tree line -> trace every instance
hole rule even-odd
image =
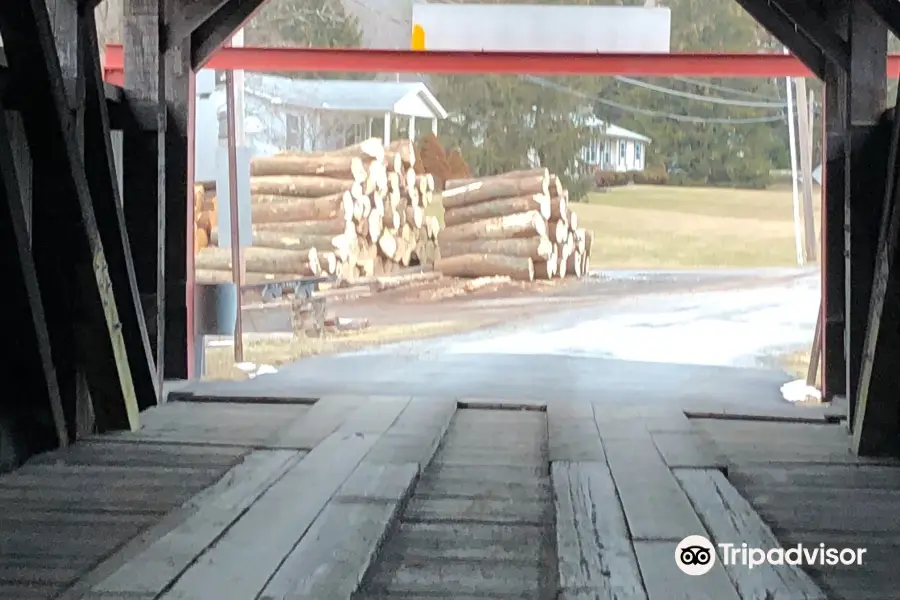
[[[537,77],[505,75],[462,75],[454,76],[422,76],[452,117],[441,124],[440,140],[447,150],[458,147],[475,176],[540,165],[576,179],[580,151],[595,135],[580,116],[590,115],[652,138],[647,150],[647,169],[667,171],[670,182],[759,188],[768,184],[771,170],[790,168],[785,81],[780,78],[731,79],[572,77]],[[753,20],[734,0],[659,0],[656,4],[671,8],[671,50],[678,52],[781,52],[781,44]],[[271,0],[245,30],[248,45],[359,47],[362,39],[360,23],[346,12],[340,0]],[[523,0],[534,3],[643,5],[645,0]],[[365,78],[366,74],[302,73],[298,78]],[[819,161],[821,132],[817,118],[815,161]],[[810,80],[810,88],[821,101],[821,85]]]

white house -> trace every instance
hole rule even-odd
[[[583,174],[597,170],[622,172],[631,171],[644,171],[646,163],[646,150],[652,139],[648,137],[612,124],[608,124],[594,117],[587,117],[587,125],[596,132],[592,140],[581,152],[580,159]]]
[[[245,137],[254,154],[269,154],[277,150],[326,151],[343,147],[375,135],[383,137],[388,144],[392,133],[415,139],[417,130],[437,133],[438,122],[447,118],[447,112],[424,83],[362,80],[305,80],[253,73],[245,73]],[[220,139],[225,136],[226,128],[224,87],[219,83],[208,101],[217,113]]]

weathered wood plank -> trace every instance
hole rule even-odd
[[[431,461],[456,411],[456,401],[452,399],[426,398],[413,398],[397,420],[377,443],[365,460],[368,462],[394,464],[417,463],[421,471]]]
[[[689,535],[703,534],[704,530],[690,503],[657,450],[649,433],[645,432],[630,439],[603,440],[610,469],[618,491],[633,540],[666,540],[679,541]]]
[[[467,447],[461,444],[454,445],[451,450],[443,451],[434,460],[442,465],[512,466],[525,465],[539,467],[546,463],[545,453],[543,449],[524,444],[511,448],[499,442],[493,445],[474,447]]]
[[[602,462],[560,462],[551,464],[551,477],[555,498],[557,545],[560,587],[567,592],[582,590],[597,592],[598,597],[632,599],[646,598],[631,540],[612,476],[606,464]],[[572,596],[578,598],[591,596]]]
[[[715,446],[698,432],[651,432],[653,442],[669,468],[715,468],[727,473],[727,462]]]
[[[694,428],[691,422],[680,408],[671,406],[643,405],[626,406],[612,405],[608,403],[594,403],[595,420],[602,439],[630,439],[633,435],[648,431],[655,433],[671,433],[692,432]]]
[[[262,592],[262,596],[287,600],[349,600],[361,582],[378,548],[384,540],[391,524],[396,517],[400,506],[398,501],[373,503],[359,503],[331,502],[323,511]]]
[[[512,526],[486,523],[402,523],[395,536],[391,538],[391,556],[381,555],[380,560],[390,560],[397,557],[411,557],[415,559],[442,560],[481,560],[485,561],[530,560],[537,564],[542,560],[542,545],[545,532],[543,527],[517,524]]]
[[[263,596],[290,599],[328,600],[349,599],[356,590],[406,500],[412,492],[422,465],[429,463],[456,409],[455,400],[414,399],[410,401],[375,446],[370,455],[382,447],[374,462],[368,455],[350,476],[262,592]],[[399,445],[397,440],[406,440],[415,435],[420,443]]]
[[[839,489],[856,490],[882,489],[895,491],[900,488],[900,469],[884,466],[860,466],[843,464],[823,465],[808,465],[776,464],[775,465],[741,466],[739,472],[742,479],[748,479],[758,486],[768,488],[783,486],[792,490],[798,495],[807,495],[820,496],[819,490]]]
[[[417,493],[410,501],[403,517],[410,522],[418,521],[439,522],[483,522],[510,524],[541,525],[550,518],[543,500],[517,500],[513,507],[507,499],[487,498],[420,497]]]
[[[181,524],[124,564],[92,589],[97,593],[110,593],[159,594],[177,577],[211,544],[261,495],[300,458],[299,454],[288,451],[259,451],[251,454],[242,463],[231,470],[216,484],[206,490],[191,501],[196,511]]]
[[[53,464],[71,466],[77,465],[114,466],[149,466],[170,465],[174,467],[207,467],[219,465],[232,465],[243,455],[247,453],[247,448],[145,443],[139,444],[98,441],[84,441],[66,450],[53,452],[37,456],[28,461],[28,465]]]
[[[184,573],[181,577],[161,598],[171,600],[205,599],[214,597],[218,600],[246,600],[259,594],[285,558],[304,535],[334,495],[408,403],[408,399],[380,399],[371,401],[357,411],[335,432],[311,451],[304,460],[292,468],[257,500],[235,524]],[[251,561],[248,557],[247,548],[254,548]]]
[[[85,11],[82,25],[85,48],[83,52],[85,80],[84,150],[87,180],[96,214],[99,232],[107,256],[110,279],[119,292],[116,299],[133,382],[140,407],[144,409],[155,404],[160,397],[151,345],[141,308],[130,244],[128,239],[113,150],[109,117],[102,73],[98,35],[94,11]]]
[[[721,563],[717,561],[708,573],[698,576],[689,576],[680,571],[674,559],[676,544],[669,542],[634,542],[635,549],[649,600],[764,600],[782,596],[739,596]],[[793,598],[796,596],[785,596],[785,598]]]
[[[401,502],[407,498],[416,482],[419,472],[419,467],[418,463],[394,464],[386,464],[370,463],[365,459],[343,484],[336,494],[335,499],[344,502]]]
[[[15,307],[22,318],[9,319],[9,338],[19,340],[16,353],[10,353],[9,373],[17,373],[22,386],[21,396],[35,400],[41,398],[43,406],[51,416],[58,444],[62,447],[67,447],[69,440],[56,372],[52,361],[50,341],[34,258],[31,251],[28,219],[23,202],[25,183],[21,181],[15,159],[23,150],[12,145],[16,140],[23,137],[19,131],[13,132],[13,126],[21,128],[20,118],[8,121],[4,110],[0,119],[0,201],[3,211],[0,227],[0,237],[5,245],[0,265],[7,281],[6,301],[9,308]],[[22,328],[16,333],[12,328]]]
[[[457,599],[464,599],[476,589],[482,598],[515,598],[519,600],[538,600],[541,582],[537,568],[519,563],[475,562],[422,562],[402,564],[395,569],[379,572],[370,586],[374,597],[381,595],[386,598],[428,598],[447,597]]]
[[[358,408],[366,401],[364,397],[356,396],[327,396],[320,399],[303,415],[275,434],[270,440],[265,443],[266,447],[281,448],[293,448],[310,450],[329,436],[345,421],[350,413]]]
[[[386,432],[397,420],[410,403],[412,398],[406,397],[371,397],[357,409],[352,411],[338,430],[342,431],[366,434],[371,433],[380,435]]]
[[[596,424],[592,405],[585,401],[556,400],[547,404],[548,440],[549,461],[553,462],[558,461],[605,461],[605,456]]]
[[[464,467],[445,467],[443,473],[425,473],[416,485],[416,494],[423,497],[440,496],[449,496],[471,498],[525,498],[539,500],[549,498],[550,486],[547,477],[539,477],[534,471],[522,473],[523,477],[517,478],[509,478],[502,468],[483,467],[475,473],[468,473]]]
[[[155,407],[142,413],[143,427],[139,432],[121,432],[104,437],[124,441],[135,441],[148,440],[154,442],[161,442],[262,447],[283,424],[306,414],[309,409],[302,405],[259,406],[254,404],[204,403],[173,402]]]
[[[721,472],[713,470],[678,469],[673,472],[714,539],[721,543],[747,543],[748,547],[766,549],[781,547],[778,540],[749,503],[738,493]],[[761,565],[749,570],[745,565],[733,565],[725,564],[725,568],[742,598],[764,599],[781,597],[808,600],[826,600],[827,597],[800,567],[788,565]]]

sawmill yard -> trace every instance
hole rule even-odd
[[[412,145],[390,145],[382,156],[380,143],[321,155],[290,153],[255,161],[252,167],[253,247],[245,249],[246,283],[255,284],[319,275],[334,276],[313,295],[325,304],[323,327],[310,329],[290,299],[262,302],[255,292],[244,292],[244,362],[235,366],[230,340],[214,340],[207,352],[207,379],[242,379],[308,356],[347,352],[395,342],[450,335],[513,322],[556,311],[589,307],[604,286],[588,273],[616,269],[669,270],[792,266],[795,260],[791,189],[783,185],[764,190],[633,185],[590,193],[580,202],[571,202],[560,181],[540,168],[483,179],[460,179],[442,182],[416,170]],[[197,281],[230,281],[230,249],[215,247],[219,233],[198,223]],[[198,188],[196,201],[199,214],[209,205],[211,191]]]

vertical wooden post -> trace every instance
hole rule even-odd
[[[233,72],[229,70],[226,74],[226,106],[228,173],[231,248],[233,281],[235,287],[237,300],[236,305],[236,319],[234,337],[234,356],[235,362],[243,362],[243,342],[241,293],[243,277],[243,260],[242,243],[240,239],[240,204],[238,196],[237,171],[235,96]]]
[[[164,0],[124,0],[124,85],[127,102],[135,114],[133,126],[123,131],[123,203],[137,281],[154,356],[157,384],[162,394],[164,335],[164,317],[166,180],[165,163],[165,134],[167,119],[165,100],[165,62],[160,36],[164,23]],[[159,397],[142,402],[142,409],[158,402]]]
[[[879,122],[886,107],[886,91],[887,28],[867,2],[851,2],[849,7],[848,38],[852,53],[848,92],[849,96],[848,109],[850,144],[850,161],[853,167],[848,167],[848,191],[844,197],[845,239],[844,245],[845,279],[845,334],[847,358],[846,384],[850,423],[854,422],[865,334],[867,324],[886,171],[887,139],[877,141]]]
[[[165,145],[165,225],[164,250],[165,260],[164,287],[166,294],[164,309],[164,335],[162,377],[166,379],[187,379],[189,363],[188,348],[193,345],[193,323],[189,325],[188,306],[193,303],[192,281],[194,252],[193,153],[190,149],[193,137],[193,120],[191,114],[191,104],[195,101],[194,78],[190,65],[190,35],[181,40],[170,40],[164,56],[165,78],[164,92],[166,108]],[[170,11],[166,17],[171,20],[175,15]]]
[[[844,200],[848,189],[849,163],[848,112],[848,72],[828,61],[825,76],[823,129],[825,156],[823,163],[822,256],[821,265],[823,276],[823,362],[824,366],[823,399],[829,401],[846,394],[845,323],[844,210]],[[848,4],[840,0],[827,0],[827,20],[840,36],[847,39],[848,21]]]

